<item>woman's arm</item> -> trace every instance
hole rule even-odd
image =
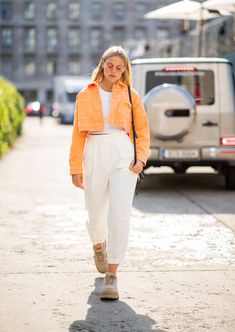
[[[150,145],[150,135],[149,124],[147,116],[141,99],[137,92],[136,91],[132,89],[133,102],[134,116],[135,127],[136,133],[138,137],[136,140],[137,159],[143,162],[144,166],[146,164],[149,153]]]
[[[82,132],[79,131],[78,124],[78,110],[76,106],[73,126],[72,141],[70,149],[70,156],[69,160],[70,164],[70,173],[71,175],[76,174],[82,174],[83,172],[83,155],[85,143],[87,137],[87,133],[86,131]],[[76,105],[77,107],[77,103],[76,101]]]
[[[79,188],[84,189],[83,176],[83,174],[72,174],[72,183],[77,187],[81,187]]]

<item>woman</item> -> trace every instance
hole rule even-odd
[[[84,189],[86,206],[88,213],[87,229],[93,245],[94,259],[98,272],[105,273],[104,284],[101,294],[101,299],[119,299],[116,274],[119,264],[123,262],[127,247],[129,232],[132,203],[138,174],[142,171],[147,159],[149,148],[149,130],[148,121],[140,98],[135,90],[131,89],[134,111],[135,124],[137,136],[137,161],[135,166],[133,160],[134,153],[132,140],[131,117],[131,106],[128,93],[128,87],[131,83],[131,68],[130,61],[124,49],[118,46],[113,46],[105,51],[92,75],[92,82],[77,95],[72,141],[70,152],[70,172],[73,184],[78,187]]]

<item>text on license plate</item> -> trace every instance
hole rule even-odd
[[[165,159],[194,159],[199,158],[199,150],[197,149],[163,149],[162,152],[162,157]]]

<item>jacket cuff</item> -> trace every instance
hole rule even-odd
[[[78,174],[82,174],[83,172],[83,168],[81,167],[73,167],[75,168],[70,168],[70,175]]]

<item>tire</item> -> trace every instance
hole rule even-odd
[[[174,172],[178,174],[184,174],[187,168],[183,167],[173,167]]]
[[[225,176],[225,185],[226,189],[233,190],[235,190],[235,166],[231,166],[226,169]]]

